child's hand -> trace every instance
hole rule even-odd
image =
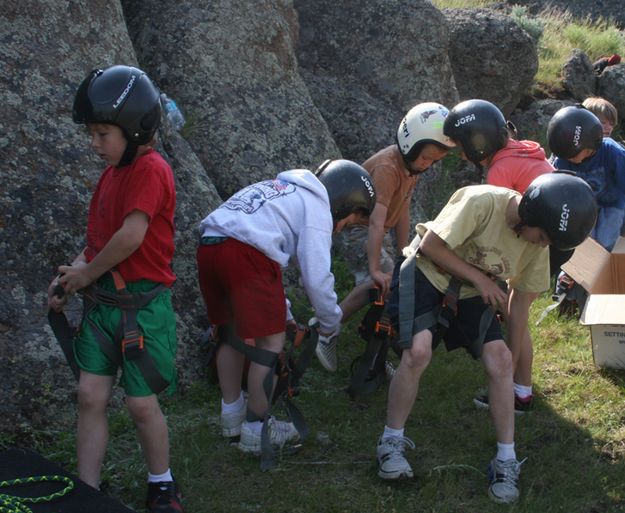
[[[76,262],[70,266],[60,266],[58,270],[61,276],[59,278],[59,282],[63,287],[66,293],[73,294],[79,290],[88,286],[92,281],[88,273],[88,264],[85,262]]]
[[[385,273],[381,271],[377,271],[370,275],[372,279],[376,285],[379,289],[382,297],[386,297],[390,290],[390,285],[392,277],[390,273]]]
[[[479,292],[485,304],[490,304],[494,309],[506,312],[508,303],[508,294],[500,288],[496,281],[494,281],[484,274],[479,283],[474,283]]]
[[[57,312],[61,312],[67,302],[68,296],[65,292],[64,288],[60,285],[59,280],[59,276],[50,283],[48,290],[48,307],[53,310]]]

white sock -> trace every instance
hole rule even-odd
[[[262,430],[263,422],[261,421],[256,421],[252,422],[244,421],[244,422],[254,434],[260,434]]]
[[[511,459],[516,459],[515,446],[514,442],[510,444],[506,444],[497,442],[497,454],[496,458],[501,461],[505,461]]]
[[[242,391],[238,399],[231,403],[225,403],[222,397],[221,402],[221,412],[224,414],[228,413],[232,413],[240,411],[245,405],[245,400]]]
[[[385,425],[383,434],[382,435],[382,440],[392,437],[400,437],[400,438],[404,436],[404,428],[398,429],[389,428],[389,427]]]
[[[154,474],[148,473],[148,482],[150,483],[163,482],[169,482],[173,481],[173,479],[170,468],[165,473],[161,474]]]
[[[527,386],[521,385],[514,383],[513,386],[515,395],[520,398],[522,399],[526,399],[532,395],[532,386]]]

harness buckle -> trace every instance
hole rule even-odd
[[[121,346],[122,352],[126,360],[134,360],[142,356],[144,349],[144,337],[138,331],[134,330],[133,331],[126,333],[122,341]]]
[[[383,335],[387,337],[391,336],[393,332],[393,327],[388,323],[380,321],[377,321],[374,328],[374,332],[378,335],[382,334]]]

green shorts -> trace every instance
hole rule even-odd
[[[145,347],[162,377],[170,384],[167,389],[168,396],[175,391],[176,383],[175,360],[177,345],[175,316],[171,302],[171,289],[165,289],[146,306],[137,312],[137,322],[144,339]],[[153,394],[136,364],[123,358],[120,365],[110,360],[102,350],[88,322],[84,318],[79,332],[74,341],[74,352],[79,368],[93,374],[105,376],[117,376],[118,367],[121,367],[120,385],[124,389],[127,396],[136,397],[148,396]],[[112,343],[120,322],[120,310],[115,307],[98,304],[88,314],[89,318]],[[148,280],[142,280],[126,284],[129,292],[146,292],[158,285]],[[112,277],[108,274],[98,281],[98,286],[110,291],[115,291]]]

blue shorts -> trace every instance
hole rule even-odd
[[[480,296],[457,300],[457,315],[450,320],[449,326],[444,332],[442,338],[448,351],[464,347],[475,359],[480,357],[483,344],[496,340],[503,340],[501,325],[490,305],[484,303]],[[433,334],[435,342],[434,347],[438,344],[437,335],[441,330],[441,326],[437,321],[438,313],[442,305],[444,294],[436,289],[419,269],[415,267],[414,310],[412,336],[426,329]],[[399,327],[399,270],[401,263],[397,263],[395,267],[391,287],[388,310],[395,328]],[[412,338],[403,344],[403,348],[410,348],[412,344]],[[433,316],[424,315],[433,312]]]

